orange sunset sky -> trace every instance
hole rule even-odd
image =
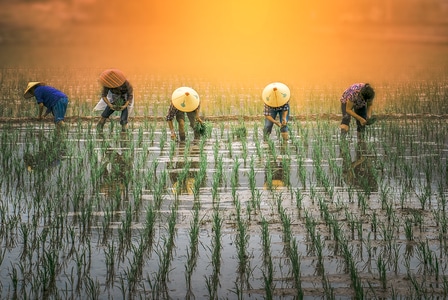
[[[391,72],[404,73],[425,61],[427,69],[446,64],[448,37],[448,5],[446,1],[404,0],[381,0],[375,1],[359,0],[327,1],[275,0],[235,0],[221,1],[199,0],[136,1],[76,0],[69,1],[43,0],[38,1],[4,0],[0,14],[2,28],[0,32],[1,65],[31,65],[39,67],[50,65],[70,65],[90,67],[118,67],[129,73],[137,70],[150,73],[198,75],[216,78],[259,78],[265,80],[273,80],[283,78],[305,78],[309,80],[322,80],[344,76],[356,78],[365,77],[367,72],[371,76],[383,76]]]

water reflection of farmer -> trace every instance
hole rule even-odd
[[[128,150],[126,141],[124,140],[121,144],[121,148],[108,148],[100,159],[101,163],[101,171],[100,176],[101,180],[101,190],[107,194],[118,195],[128,197],[129,184],[132,177],[132,163],[133,159],[132,155]]]
[[[343,160],[343,174],[346,184],[360,188],[367,191],[374,192],[378,190],[378,187],[375,175],[375,170],[373,162],[372,156],[368,155],[366,150],[366,146],[365,142],[361,142],[363,143],[359,143],[356,149],[356,157],[353,162],[348,148],[344,148],[341,152]]]
[[[274,159],[267,161],[265,167],[265,178],[264,189],[269,190],[273,190],[280,189],[286,186],[286,175],[284,171],[283,164],[282,160],[278,161]]]
[[[41,171],[45,169],[54,167],[59,165],[62,159],[66,152],[67,147],[65,139],[61,138],[59,135],[55,135],[48,140],[47,138],[39,139],[38,149],[36,153],[32,153],[26,152],[24,155],[24,162],[28,171]]]
[[[176,194],[187,194],[191,195],[194,194],[195,185],[198,184],[195,180],[201,180],[198,178],[199,168],[199,148],[197,144],[191,144],[190,148],[188,153],[185,145],[181,144],[178,149],[177,154],[173,158],[168,164],[169,172],[169,176],[171,181],[173,192]]]

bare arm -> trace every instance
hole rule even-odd
[[[277,121],[269,115],[265,115],[265,118],[278,126],[281,127],[281,123],[278,121]]]
[[[108,98],[107,99],[107,95],[109,91],[109,89],[105,87],[103,87],[102,96],[103,101],[107,104],[106,105],[112,109],[113,107]]]
[[[107,104],[108,107],[113,108],[112,104],[110,102],[107,97],[102,97],[103,101]]]
[[[43,116],[42,116],[44,108],[44,104],[42,103],[37,104],[39,105],[39,108],[38,119],[41,120]],[[45,115],[46,117],[46,114]]]
[[[120,110],[123,110],[127,108],[132,103],[134,98],[133,89],[132,85],[127,81],[126,80],[127,92],[127,97],[126,101],[123,106],[122,105]]]
[[[346,110],[347,114],[348,114],[358,120],[363,126],[366,125],[366,120],[354,112],[353,107],[353,102],[349,101],[347,101],[346,104]]]
[[[168,120],[167,122],[170,130],[171,132],[171,139],[174,140],[176,139],[176,136],[174,128],[173,122],[172,120]]]
[[[198,123],[203,123],[203,122],[200,117],[199,111],[200,111],[199,107],[196,109],[195,116],[196,121],[200,122]]]
[[[370,101],[368,102],[367,103],[367,118],[369,119],[371,118],[373,109],[372,110],[373,102],[374,101]]]
[[[286,120],[288,113],[288,112],[289,111],[286,110],[282,111],[282,124],[280,125],[285,126],[287,125],[287,118]]]

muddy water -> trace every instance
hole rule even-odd
[[[353,131],[344,142],[339,139],[337,122],[329,120],[314,122],[291,122],[291,140],[283,144],[277,132],[264,142],[259,122],[247,123],[247,137],[236,136],[237,122],[213,123],[212,136],[202,140],[193,140],[191,131],[185,142],[170,141],[163,123],[145,127],[137,122],[125,135],[109,123],[102,135],[95,132],[90,123],[71,124],[66,135],[56,138],[52,127],[36,124],[5,126],[2,131],[1,232],[2,254],[0,273],[2,298],[11,298],[19,292],[33,298],[45,296],[83,298],[87,297],[112,298],[130,297],[143,298],[234,298],[261,299],[271,292],[274,299],[289,299],[301,293],[310,298],[331,297],[350,298],[361,293],[368,297],[417,296],[422,292],[446,296],[447,218],[446,214],[448,138],[446,126],[441,121],[420,120],[380,121],[370,127],[361,142]],[[197,249],[191,244],[193,228],[197,231]],[[294,253],[299,259],[299,273],[294,273]],[[188,278],[185,266],[193,262],[194,267]],[[267,236],[261,233],[264,221],[267,226]],[[197,250],[196,259],[192,259],[193,248]]]

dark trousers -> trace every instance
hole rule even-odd
[[[127,108],[121,111],[120,122],[121,125],[126,125],[128,122],[128,107],[125,107]],[[112,109],[108,106],[107,106],[101,115],[102,117],[107,119],[108,118],[116,111]]]

